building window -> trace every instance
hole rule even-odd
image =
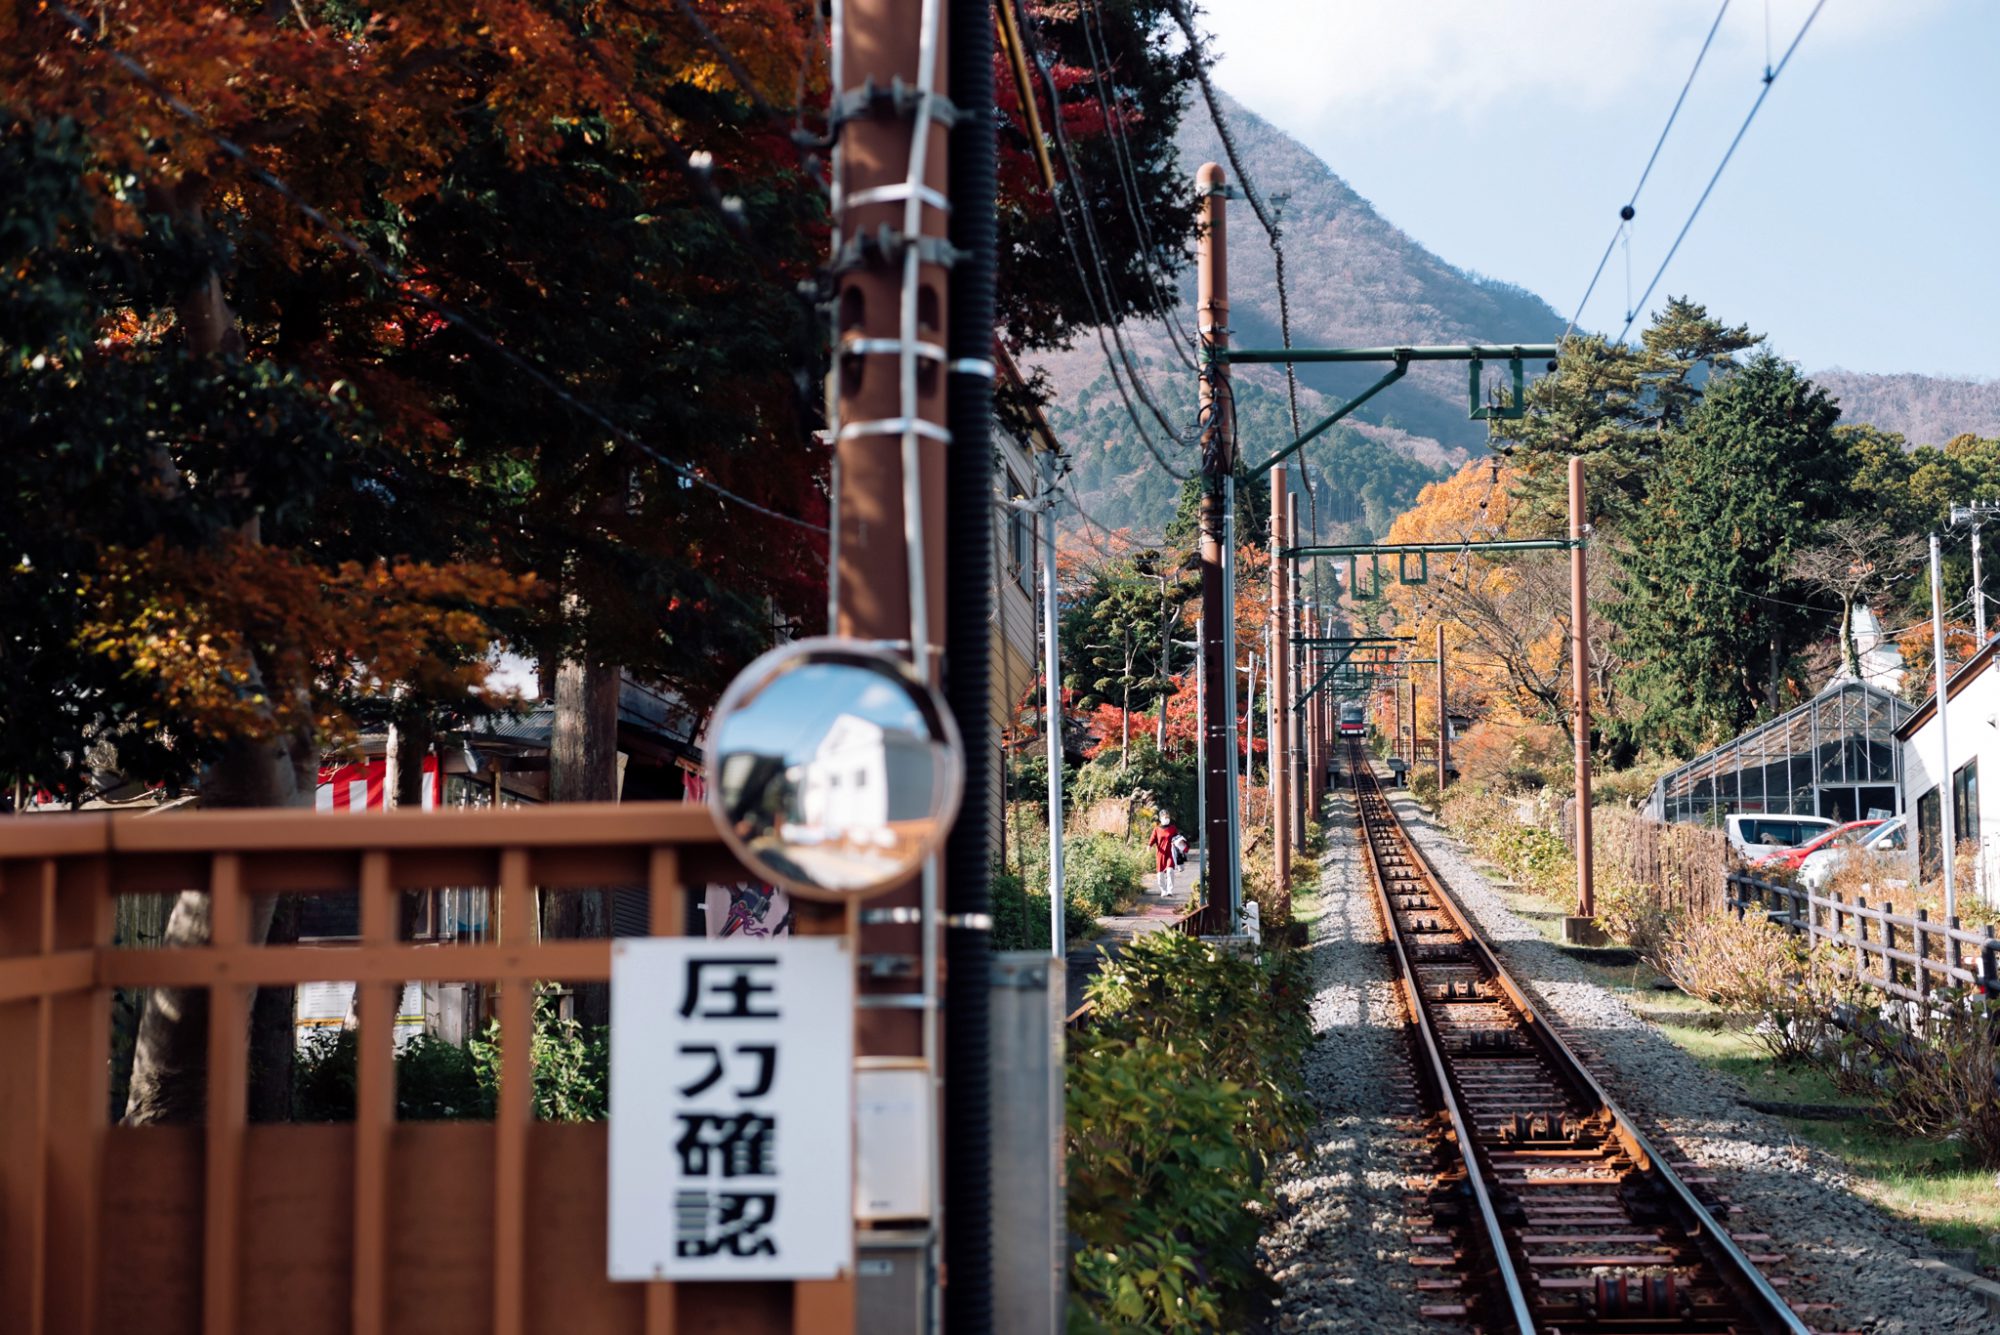
[[[1020,587],[1032,596],[1032,585],[1034,561],[1034,517],[1026,510],[1009,508],[1008,513],[1008,552],[1009,574]],[[1026,493],[1020,482],[1010,472],[1007,476],[1008,491],[1014,500],[1026,500]]]
[[[1940,789],[1934,786],[1919,797],[1917,803],[1919,874],[1926,877],[1938,874],[1940,866],[1939,851],[1941,836],[1941,812]]]
[[[1955,772],[1952,787],[1953,795],[1954,839],[1960,843],[1979,840],[1979,807],[1977,759],[1972,759]]]

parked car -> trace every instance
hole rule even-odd
[[[1726,816],[1725,827],[1728,844],[1745,862],[1773,853],[1794,849],[1835,828],[1838,823],[1830,819],[1810,816],[1772,815],[1753,813],[1739,813]]]
[[[1899,816],[1881,823],[1873,834],[1858,843],[1824,847],[1810,854],[1799,866],[1799,881],[1808,889],[1816,892],[1822,890],[1838,870],[1856,856],[1888,855],[1906,852],[1908,848],[1908,818]]]
[[[1809,842],[1792,849],[1771,853],[1754,859],[1751,863],[1752,867],[1769,871],[1796,871],[1812,853],[1834,846],[1850,846],[1865,842],[1884,822],[1880,818],[1847,822],[1813,838]]]

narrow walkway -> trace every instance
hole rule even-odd
[[[1135,900],[1130,912],[1099,919],[1099,933],[1083,945],[1071,944],[1066,957],[1067,1000],[1064,1014],[1072,1014],[1083,1004],[1085,987],[1107,954],[1115,956],[1124,944],[1138,936],[1165,929],[1183,913],[1199,888],[1202,853],[1191,849],[1186,865],[1176,873],[1173,892],[1163,897],[1153,889],[1154,876],[1147,876],[1147,889]]]

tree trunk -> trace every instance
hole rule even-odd
[[[124,1125],[182,1123],[198,1120],[205,1106],[208,1024],[208,991],[203,988],[168,987],[149,990],[140,1016]],[[235,741],[204,774],[198,791],[202,809],[245,807],[307,807],[312,802],[318,757],[309,735],[293,732],[271,742]],[[183,891],[178,897],[166,925],[162,948],[206,945],[210,940],[210,901],[206,892]],[[246,940],[260,945],[268,938],[278,897],[260,895],[249,904]],[[253,1094],[253,1100],[264,1107],[289,1097],[290,1064],[264,1072],[269,1084]],[[290,1000],[282,1006],[289,1040]]]
[[[1848,676],[1857,681],[1861,679],[1859,653],[1854,630],[1854,598],[1843,596],[1839,630],[1840,636],[1842,670]]]
[[[553,695],[554,712],[550,748],[549,795],[551,803],[615,801],[618,795],[617,746],[617,711],[621,673],[618,667],[577,660],[564,660],[556,670]],[[549,893],[542,896],[541,919],[544,937],[566,939],[607,937],[610,933],[609,892],[601,887]],[[577,989],[575,1017],[587,1026],[608,1024],[608,989],[602,984],[582,984]]]
[[[289,1122],[293,1114],[293,1065],[296,1046],[295,989],[291,986],[270,986],[257,989],[252,1006],[249,1061],[250,1081],[248,1117],[251,1122]],[[299,938],[299,904],[296,896],[277,900],[265,943],[269,945],[295,945]]]
[[[1769,670],[1766,686],[1766,703],[1768,709],[1774,716],[1778,710],[1780,691],[1782,680],[1783,652],[1783,638],[1781,633],[1774,632],[1770,639],[1769,651],[1770,655]]]

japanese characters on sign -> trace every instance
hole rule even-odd
[[[613,1280],[828,1279],[852,1265],[853,962],[844,937],[767,939],[637,938],[615,943],[612,976],[609,1275]]]

